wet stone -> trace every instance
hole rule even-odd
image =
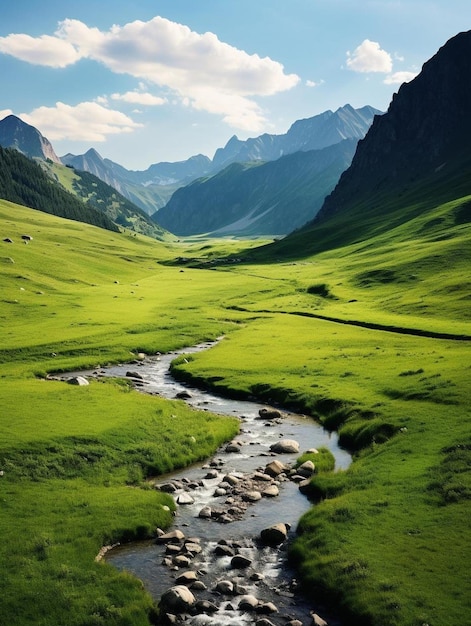
[[[177,577],[176,581],[178,585],[182,585],[189,586],[193,584],[197,579],[197,575],[196,572],[189,570],[191,571],[188,571],[184,572]]]
[[[283,439],[270,446],[270,450],[273,452],[282,454],[299,453],[299,444],[297,441],[290,439]]]
[[[238,609],[242,611],[253,611],[257,607],[259,603],[258,599],[254,596],[250,594],[243,596],[239,599]]]
[[[272,602],[268,602],[266,603],[260,603],[257,607],[257,612],[259,613],[266,614],[270,614],[277,613],[278,611],[277,607]]]
[[[194,500],[192,496],[185,492],[177,496],[176,501],[179,505],[186,505],[193,504]]]
[[[219,474],[217,470],[211,470],[207,472],[207,473],[204,477],[204,478],[209,480],[211,479],[215,479],[217,478]]]
[[[311,614],[312,620],[312,625],[315,626],[328,626],[328,623],[316,613],[312,612]]]
[[[207,506],[204,506],[199,512],[198,517],[203,518],[211,518],[212,514],[212,512],[211,507]]]
[[[242,495],[243,500],[250,502],[255,502],[259,501],[262,497],[260,492],[258,491],[248,491]]]
[[[235,569],[244,569],[249,567],[252,563],[251,559],[247,558],[242,555],[236,555],[232,558],[231,563],[231,567]]]
[[[275,485],[271,485],[262,492],[262,496],[265,497],[275,497],[279,495],[279,490],[277,486]]]
[[[157,543],[178,543],[182,542],[185,538],[184,533],[178,529],[165,533],[157,538]]]
[[[187,542],[184,547],[187,552],[194,555],[201,553],[202,549],[200,545],[196,543],[193,543]]]
[[[218,556],[230,556],[230,557],[234,556],[234,549],[227,545],[217,545],[214,551],[214,553]]]
[[[273,622],[266,618],[261,618],[256,621],[255,626],[275,626],[273,623]]]
[[[192,590],[197,591],[203,591],[207,589],[207,588],[204,582],[200,580],[196,580],[191,586]]]
[[[219,610],[218,606],[211,602],[207,600],[200,600],[195,603],[194,609],[195,614],[213,614]]]
[[[232,581],[226,580],[222,580],[217,583],[215,589],[220,593],[226,595],[232,595],[234,590],[234,585]]]

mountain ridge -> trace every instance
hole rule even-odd
[[[371,127],[364,139],[359,142],[355,156],[350,167],[341,177],[337,186],[326,200],[316,219],[321,221],[331,214],[348,208],[357,197],[367,193],[376,194],[394,190],[398,192],[412,186],[418,179],[450,166],[449,161],[459,159],[471,140],[471,91],[468,86],[471,81],[471,67],[468,60],[471,50],[471,30],[454,36],[430,59],[425,63],[419,75],[409,83],[404,83],[393,97],[387,112],[383,116],[375,118]]]
[[[320,208],[326,194],[330,192],[342,172],[350,163],[356,147],[356,139],[348,139],[320,150],[299,151],[269,162],[231,163],[213,177],[194,181],[189,185],[177,190],[164,208],[160,209],[152,218],[158,223],[178,236],[186,236],[209,233],[213,236],[282,236],[306,223]]]
[[[471,155],[469,151],[471,140],[471,67],[467,60],[471,57],[471,30],[457,35],[444,44],[432,58],[425,63],[419,75],[409,83],[403,84],[384,115],[376,118],[364,139],[359,142],[350,167],[345,170],[331,194],[327,196],[317,216],[297,231],[290,234],[283,240],[251,252],[252,258],[297,258],[305,254],[312,254],[362,242],[374,236],[386,235],[393,229],[399,228],[412,239],[425,236],[422,232],[416,232],[414,224],[420,216],[431,215],[427,230],[433,236],[436,224],[433,214],[436,207],[445,203],[458,202],[457,214],[448,216],[450,225],[471,222]]]
[[[61,163],[61,161],[54,151],[52,145],[47,138],[44,137],[39,130],[23,121],[15,115],[9,115],[0,121],[0,146],[7,148],[12,148],[23,154],[29,158],[37,158],[46,160],[50,160],[56,163]]]

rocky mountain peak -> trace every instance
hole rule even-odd
[[[24,122],[19,118],[13,115],[9,115],[0,121],[0,145],[5,148],[13,148],[30,158],[48,159],[60,164],[60,160],[56,154],[50,142],[34,127]]]

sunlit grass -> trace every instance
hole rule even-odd
[[[224,335],[224,339],[209,351],[176,360],[175,373],[228,394],[248,395],[301,410],[339,433],[340,441],[356,454],[349,471],[317,473],[310,492],[319,503],[301,520],[302,534],[291,553],[310,595],[329,597],[357,623],[383,626],[461,623],[468,610],[467,585],[469,498],[470,342],[433,337],[433,333],[470,337],[469,224],[466,197],[425,212],[411,208],[409,221],[377,232],[366,240],[301,259],[298,249],[289,261],[251,263],[234,262],[255,242],[200,240],[163,243],[130,233],[115,234],[75,222],[70,222],[0,201],[2,234],[16,243],[0,242],[0,321],[3,335],[0,350],[0,438],[2,562],[9,564],[0,610],[10,625],[43,624],[148,624],[153,603],[132,578],[92,561],[103,542],[150,536],[155,526],[169,524],[168,499],[145,487],[145,477],[207,456],[237,429],[236,422],[191,411],[181,404],[139,394],[120,382],[107,382],[81,388],[42,379],[49,373],[133,360],[138,352],[164,352]],[[29,245],[20,242],[24,233],[34,236]]]

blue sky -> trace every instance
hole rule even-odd
[[[402,82],[411,80],[421,67],[452,36],[471,27],[471,2],[467,0],[103,0],[16,0],[3,3],[0,20],[0,70],[3,81],[0,102],[0,119],[12,113],[38,128],[52,143],[58,156],[71,152],[78,155],[93,147],[102,155],[130,169],[145,169],[154,162],[182,160],[200,152],[212,158],[216,149],[224,145],[234,133],[241,139],[267,133],[284,133],[294,121],[350,104],[357,108],[368,104],[384,111]]]

